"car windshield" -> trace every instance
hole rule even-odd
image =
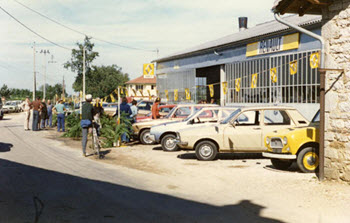
[[[175,108],[172,108],[170,112],[164,117],[166,118],[170,118],[176,109],[178,107],[173,107]]]
[[[192,119],[198,114],[202,112],[203,108],[199,109],[197,109],[195,113],[189,116],[185,119],[184,120],[184,121],[188,121]]]
[[[11,102],[6,102],[5,105],[11,105]]]
[[[318,111],[312,120],[312,123],[319,123],[320,121],[320,111]]]
[[[241,109],[238,109],[233,112],[225,119],[221,122],[219,123],[222,124],[226,124],[235,116],[240,112],[241,112]]]

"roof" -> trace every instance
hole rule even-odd
[[[237,44],[244,42],[250,42],[258,37],[268,36],[284,31],[291,30],[291,28],[276,21],[272,20],[264,23],[259,24],[254,27],[223,37],[213,41],[207,42],[197,46],[176,53],[162,58],[156,59],[155,62],[159,62],[166,61],[187,56],[196,53],[212,50],[214,51],[217,48]],[[284,17],[284,21],[285,20],[303,27],[319,23],[321,25],[321,16],[312,15],[308,15],[301,17],[294,15]]]
[[[155,75],[154,78],[144,78],[143,74],[142,76],[138,77],[127,82],[125,83],[128,84],[156,84],[156,79]]]
[[[331,4],[332,0],[316,0],[318,1],[312,0],[276,0],[272,9],[273,12],[282,14],[282,15],[286,13],[291,13],[300,14],[298,15],[302,16],[305,14],[315,14],[319,15],[322,14],[322,8],[327,6]]]

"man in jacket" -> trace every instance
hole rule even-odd
[[[91,94],[87,94],[85,98],[86,102],[83,104],[82,109],[82,120],[90,120],[91,124],[92,123],[94,110],[93,106],[91,103],[92,99],[92,95]],[[91,125],[83,128],[82,129],[82,152],[84,157],[85,157],[89,154],[86,153],[86,148],[88,135],[89,129],[91,126]]]
[[[132,113],[130,106],[127,102],[127,98],[125,97],[122,98],[122,103],[120,105],[120,114],[125,114],[128,119]],[[130,140],[126,133],[124,133],[121,135],[121,139],[122,143],[128,143]],[[118,115],[118,108],[116,112]]]
[[[39,113],[41,110],[42,106],[41,102],[40,97],[37,97],[35,101],[32,102],[33,112],[33,117],[32,130],[34,131],[38,131],[39,129]]]

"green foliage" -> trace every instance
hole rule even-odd
[[[57,114],[53,113],[52,116],[52,124],[53,126],[57,126]]]
[[[72,113],[66,117],[65,123],[66,127],[66,131],[63,135],[63,137],[65,137],[78,138],[82,136],[82,129],[80,125],[80,115],[75,113]]]
[[[3,84],[3,85],[0,89],[0,96],[5,97],[6,98],[10,96],[10,90],[7,85]]]

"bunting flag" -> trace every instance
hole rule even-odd
[[[114,92],[117,96],[118,94],[118,90],[116,89],[115,88]]]
[[[178,101],[178,89],[174,89],[174,101]]]
[[[296,59],[295,61],[293,61],[289,63],[290,69],[290,75],[292,75],[296,74],[298,69],[297,64],[298,66],[297,61]]]
[[[256,74],[252,74],[251,84],[251,88],[256,88],[257,86],[258,77],[258,73],[254,73]]]
[[[110,96],[112,102],[114,103],[116,100],[113,95],[113,93],[111,93]]]
[[[320,61],[320,57],[319,52],[314,52],[316,53],[312,53],[310,56],[310,67],[314,69],[314,68],[318,68],[319,66]]]
[[[150,90],[147,90],[149,98],[149,100],[152,100],[152,98]]]
[[[144,97],[143,92],[142,88],[141,90],[140,88],[139,91],[142,97]]]
[[[128,91],[126,87],[125,89],[125,93],[126,97],[129,97]]]
[[[191,100],[191,97],[189,88],[185,88],[186,101],[187,100]]]
[[[168,90],[165,90],[165,94],[168,101],[169,99]]]
[[[156,95],[158,98],[159,94],[159,90],[156,90]]]
[[[137,96],[136,90],[134,89],[132,89],[132,90],[134,94],[134,96]]]
[[[222,82],[223,92],[224,95],[228,94],[227,93],[227,82]]]
[[[80,93],[79,97],[82,98],[83,98],[83,92],[81,90]]]
[[[107,96],[105,97],[104,98],[104,102],[107,102],[108,96]]]
[[[270,69],[270,73],[271,81],[274,83],[278,82],[277,81],[277,68],[275,67]]]
[[[238,78],[236,79],[235,80],[235,91],[238,92],[240,91],[241,79],[242,78]]]
[[[124,88],[120,88],[120,93],[123,94],[124,94],[123,89]]]
[[[209,87],[210,96],[211,98],[214,97],[214,85],[212,84],[207,86]]]

